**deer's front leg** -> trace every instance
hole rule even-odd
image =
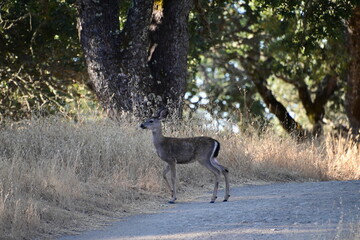
[[[171,204],[175,203],[176,197],[176,164],[174,163],[172,163],[168,165],[170,167],[171,175],[172,191],[172,197],[170,201],[168,202]]]
[[[173,189],[172,189],[168,179],[167,176],[167,175],[170,170],[170,166],[171,165],[167,164],[164,169],[163,173],[163,177],[165,181],[167,186],[169,189],[172,195],[173,192]]]

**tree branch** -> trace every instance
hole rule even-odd
[[[314,102],[315,105],[319,105],[324,106],[332,95],[333,95],[337,87],[337,76],[328,74],[328,75],[325,76],[322,81],[322,87],[319,87],[316,93],[316,96]]]
[[[266,79],[259,76],[256,78],[251,79],[259,91],[258,92],[261,96],[266,105],[269,109],[271,113],[272,113],[279,119],[280,123],[285,130],[290,134],[295,136],[300,140],[306,136],[306,132],[299,123],[298,123],[292,118],[283,104],[278,101],[273,94],[270,89],[267,88],[266,83]]]

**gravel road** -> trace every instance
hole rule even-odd
[[[350,239],[360,239],[360,181],[332,181],[328,182],[314,182],[259,185],[248,185],[231,189],[231,196],[228,202],[222,203],[220,197],[215,204],[209,203],[210,193],[191,201],[182,202],[180,198],[176,205],[168,205],[157,213],[137,215],[123,219],[122,221],[116,222],[102,230],[91,231],[75,236],[63,237],[58,240],[128,240],[189,239],[201,240],[206,239],[221,240],[226,239],[257,240],[308,239],[337,239],[341,240]],[[223,191],[217,195],[222,197]]]

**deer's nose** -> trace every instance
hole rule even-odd
[[[141,123],[140,128],[145,129],[146,129],[145,125],[143,123],[142,125]]]

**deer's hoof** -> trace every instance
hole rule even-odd
[[[230,196],[231,195],[227,195],[224,199],[223,202],[227,202]]]
[[[171,200],[167,202],[170,204],[175,204],[175,200]]]
[[[216,196],[212,198],[210,202],[210,203],[214,203],[217,198],[217,196]]]
[[[214,203],[216,199],[216,196],[214,200],[213,198],[210,202],[210,203]]]

